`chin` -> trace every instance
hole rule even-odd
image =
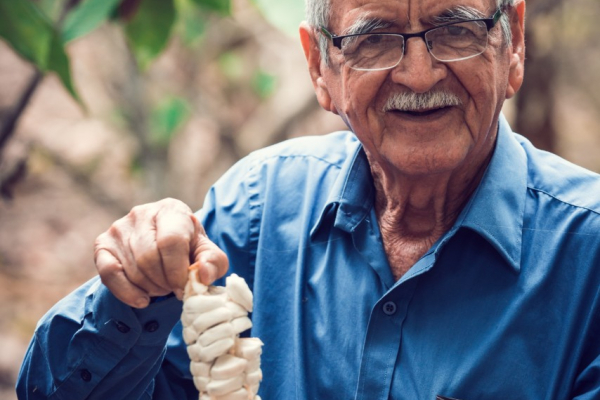
[[[461,169],[472,155],[472,149],[471,145],[463,146],[455,142],[455,146],[447,146],[444,141],[437,141],[433,143],[419,143],[415,145],[400,144],[396,146],[384,146],[381,150],[381,154],[387,163],[400,173],[407,175],[421,176],[451,173]]]

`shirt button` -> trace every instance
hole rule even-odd
[[[87,382],[91,381],[92,377],[92,374],[86,369],[82,369],[80,372],[81,379],[86,382]]]
[[[391,301],[387,301],[383,306],[383,311],[386,315],[390,316],[394,314],[395,314],[397,308],[395,303]]]
[[[151,321],[147,323],[146,323],[144,327],[144,329],[148,332],[154,332],[158,330],[159,328],[159,323],[156,321]]]
[[[122,333],[127,333],[130,331],[130,327],[120,321],[117,321],[116,324],[117,330]]]

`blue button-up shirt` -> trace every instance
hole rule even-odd
[[[208,234],[229,256],[232,270],[245,277],[255,293],[252,335],[263,339],[261,397],[266,400],[305,399],[434,400],[437,395],[461,399],[600,400],[600,178],[551,154],[536,150],[501,118],[496,149],[481,183],[453,226],[399,281],[394,280],[387,261],[373,205],[374,195],[372,176],[363,150],[353,133],[343,132],[321,137],[296,139],[255,153],[238,163],[211,189],[199,214]],[[38,325],[22,369],[17,390],[21,399],[196,399],[178,319],[182,305],[174,297],[137,311],[118,302],[96,278],[56,305]]]

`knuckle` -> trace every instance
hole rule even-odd
[[[183,202],[180,200],[168,197],[157,202],[157,204],[162,206],[166,208],[178,211],[185,213],[191,213],[191,209]]]
[[[149,206],[148,204],[143,204],[145,205],[137,205],[133,207],[124,219],[135,221],[141,217],[141,216],[145,215]]]
[[[116,275],[121,272],[121,267],[116,263],[108,263],[110,264],[99,265],[97,269],[98,269],[98,273],[100,277],[104,283],[110,278],[114,277]]]
[[[156,238],[157,247],[163,250],[180,249],[184,249],[189,247],[190,238],[189,235],[183,232],[173,232]]]

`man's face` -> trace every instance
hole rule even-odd
[[[429,54],[423,41],[417,37],[407,41],[404,57],[398,66],[385,71],[361,71],[352,69],[345,65],[340,50],[329,44],[329,67],[324,62],[309,64],[319,101],[325,109],[339,114],[356,134],[363,144],[371,162],[379,164],[382,168],[412,176],[429,175],[477,168],[492,151],[496,133],[498,116],[504,101],[518,90],[522,80],[523,55],[522,20],[513,8],[508,11],[513,27],[514,41],[511,47],[504,42],[500,22],[490,31],[488,48],[481,55],[465,60],[447,63],[437,61]],[[497,10],[494,0],[332,0],[332,13],[328,29],[340,36],[360,18],[377,18],[392,24],[385,32],[414,33],[433,27],[434,19],[452,7],[465,6],[478,10],[488,18]],[[432,110],[424,113],[403,112],[395,110],[385,110],[385,104],[393,94],[413,92],[419,94],[442,90],[456,95],[460,100],[461,105]]]

